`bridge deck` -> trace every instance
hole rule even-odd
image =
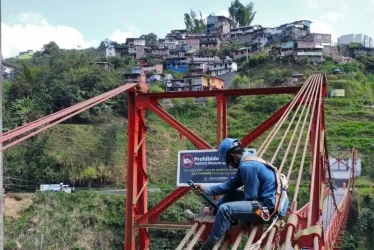
[[[328,228],[333,217],[335,212],[335,208],[333,204],[333,199],[329,194],[329,196],[325,198],[324,202],[323,211],[323,227],[325,233],[327,229]],[[347,191],[347,187],[346,189],[340,188],[338,188],[334,191],[335,195],[335,199],[338,207],[342,200],[346,191]]]

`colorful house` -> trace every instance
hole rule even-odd
[[[224,87],[224,82],[222,79],[215,77],[211,77],[208,75],[195,75],[193,76],[185,77],[182,79],[174,79],[167,83],[165,87],[167,92],[188,91],[214,90],[219,89],[223,89]]]

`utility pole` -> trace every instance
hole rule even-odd
[[[249,49],[247,45],[247,64],[249,60]]]
[[[0,250],[4,250],[4,217],[3,219],[4,213],[4,191],[3,186],[4,188],[3,181],[3,153],[1,150],[0,155]],[[1,0],[0,1],[0,66],[1,70],[0,79],[0,134],[4,133],[3,132],[3,111],[2,107],[3,97],[3,77],[2,56],[2,36],[1,23],[2,17],[1,19],[2,5]],[[0,147],[2,147],[2,143],[1,142]]]

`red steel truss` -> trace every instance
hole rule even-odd
[[[156,206],[147,211],[147,180],[144,156],[139,157],[140,149],[145,150],[145,141],[146,133],[144,117],[144,110],[148,110],[152,111],[176,130],[183,136],[189,140],[199,149],[209,149],[214,148],[178,121],[161,107],[158,100],[164,98],[215,97],[217,104],[217,141],[220,142],[223,138],[227,136],[227,98],[231,96],[240,96],[280,94],[296,94],[300,89],[300,87],[283,87],[279,88],[262,88],[254,89],[224,90],[185,92],[153,93],[143,93],[129,92],[128,105],[129,109],[128,126],[128,151],[127,184],[125,233],[125,239],[124,250],[135,250],[135,240],[136,228],[139,228],[139,249],[149,249],[149,237],[146,227],[156,227],[165,223],[157,221],[161,213],[190,191],[189,187],[179,187]],[[256,129],[242,139],[243,145],[248,145],[274,125],[287,108],[288,104],[264,122]]]

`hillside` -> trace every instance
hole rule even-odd
[[[100,245],[99,234],[101,234],[103,249],[123,249],[124,213],[124,196],[111,194],[110,195],[99,192],[80,192],[71,194],[59,193],[47,193],[37,192],[33,200],[33,204],[30,206],[17,218],[6,217],[5,224],[7,229],[5,232],[6,243],[5,250],[28,249],[39,249],[41,236],[43,234],[43,249],[50,250],[58,249],[69,250],[100,249]],[[179,230],[150,230],[151,237],[158,240],[152,241],[151,248],[157,250],[175,249],[179,241],[184,237],[184,232]],[[193,210],[197,210],[201,206],[201,202],[193,195],[189,195],[180,200],[160,217],[164,220],[184,221],[181,211],[188,208]],[[163,194],[155,191],[149,198],[149,207],[153,206],[159,202]],[[9,194],[10,197],[16,197],[19,203],[22,203],[26,198],[18,194]]]

